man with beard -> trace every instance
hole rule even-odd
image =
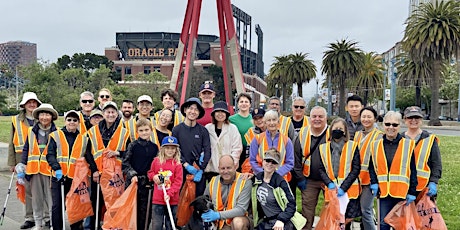
[[[124,101],[123,99],[121,110],[123,117],[123,122],[127,122],[129,120],[133,118],[134,108],[134,104],[132,100],[126,99]]]

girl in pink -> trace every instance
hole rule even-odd
[[[163,230],[163,224],[166,230],[172,229],[167,207],[165,202],[168,200],[171,207],[172,216],[175,218],[179,201],[179,197],[180,189],[182,185],[183,171],[180,161],[180,151],[178,142],[176,138],[172,136],[168,136],[163,138],[159,154],[153,161],[151,165],[151,169],[148,172],[149,179],[154,182],[154,188],[152,204],[152,214],[153,230]],[[162,186],[165,186],[166,193],[165,195]],[[176,218],[173,222],[177,222]]]

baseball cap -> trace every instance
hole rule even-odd
[[[263,117],[265,114],[265,110],[262,108],[257,108],[255,109],[251,112],[252,118]]]
[[[266,151],[264,155],[264,160],[266,160],[270,159],[274,161],[278,164],[280,163],[280,153],[275,149],[270,149]]]
[[[137,103],[139,103],[143,101],[146,101],[152,104],[153,104],[152,98],[150,96],[146,95],[142,95],[137,99]]]
[[[204,91],[208,91],[215,92],[214,89],[213,84],[211,83],[205,83],[200,86],[200,91],[199,91],[200,93]]]
[[[412,106],[407,108],[406,108],[404,112],[404,116],[405,118],[410,117],[421,117],[422,119],[423,115],[420,107],[416,106]]]
[[[109,107],[111,107],[115,109],[116,110],[118,110],[118,108],[115,102],[111,101],[109,101],[105,103],[102,109],[103,110],[104,110]]]

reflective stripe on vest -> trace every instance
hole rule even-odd
[[[423,190],[427,185],[431,174],[431,170],[429,166],[428,165],[428,160],[431,153],[431,149],[434,142],[437,139],[435,135],[430,134],[428,137],[423,139],[418,142],[416,147],[415,148],[414,152],[415,156],[417,173],[418,184],[416,190],[419,191]]]
[[[359,176],[361,185],[370,185],[369,164],[371,154],[369,148],[370,150],[371,143],[378,139],[382,139],[383,132],[375,128],[363,138],[363,134],[362,131],[359,131],[355,134],[354,141],[359,144],[360,156],[361,169],[360,174]]]
[[[42,154],[40,151],[40,148],[37,141],[35,134],[32,130],[31,126],[28,131],[28,142],[29,146],[27,162],[26,169],[26,173],[29,175],[39,174],[38,173],[48,176],[52,175],[50,173],[51,169],[46,159],[47,148],[44,149]]]
[[[85,121],[82,111],[80,111],[79,114],[79,132],[82,133],[86,133],[87,131],[86,124],[85,126]]]
[[[117,127],[117,128],[109,142],[106,148],[104,145],[101,134],[99,129],[99,125],[94,126],[88,131],[88,135],[92,146],[91,151],[99,171],[102,171],[102,155],[104,150],[106,149],[114,151],[124,151],[126,146],[125,147],[126,142],[129,137],[127,130],[123,126],[121,121]],[[121,160],[119,158],[117,163],[121,164]]]
[[[236,205],[240,194],[242,191],[246,182],[243,178],[240,173],[237,172],[235,178],[229,191],[227,197],[227,204],[224,208],[224,203],[222,199],[220,178],[222,177],[219,175],[212,178],[209,184],[209,191],[211,199],[216,207],[216,211],[221,212],[221,211],[230,210]],[[223,220],[219,220],[219,225],[218,229],[221,229],[224,225],[224,223],[231,225],[232,218]]]
[[[388,196],[405,199],[409,188],[410,178],[410,160],[416,143],[413,140],[402,138],[399,143],[389,170],[388,169],[386,156],[384,150],[383,139],[375,141],[372,149],[371,150],[375,171],[379,182],[380,193],[380,197],[384,198]]]
[[[326,172],[331,180],[339,187],[348,176],[352,169],[352,163],[355,152],[358,144],[352,141],[347,141],[343,147],[341,152],[340,159],[339,168],[337,177],[334,175],[332,163],[331,142],[329,142],[320,145],[319,149],[322,162],[326,169]],[[355,199],[359,196],[360,188],[358,179],[356,179],[347,191],[349,198]]]
[[[309,122],[309,118],[306,116],[303,117],[303,122],[302,127],[305,127],[310,125]]]
[[[302,150],[303,154],[302,153],[303,172],[304,176],[308,177],[310,174],[311,154],[310,156],[311,140],[311,130],[309,126],[305,127],[302,127],[299,131],[298,135]],[[330,139],[329,138],[329,131],[328,133],[325,129],[326,135],[326,140]],[[308,158],[305,157],[309,156],[308,157]],[[320,141],[322,140],[317,140]]]
[[[185,120],[185,118],[181,113],[180,111],[174,110],[173,114],[174,118],[173,125],[176,126]],[[159,111],[157,111],[154,115],[155,122],[158,126],[159,124],[159,118],[161,110]]]
[[[252,141],[253,139],[256,135],[254,131],[254,127],[252,127],[245,133],[244,138],[245,138],[247,143],[248,143],[248,146]]]
[[[14,128],[13,141],[14,149],[17,154],[21,154],[23,150],[24,146],[27,136],[23,135],[28,132],[28,128],[29,128],[28,122],[24,122],[19,119],[19,115],[17,115],[12,117],[12,124]],[[19,128],[18,126],[19,123]]]
[[[289,131],[289,127],[291,123],[291,121],[290,117],[285,117],[287,116],[280,115],[279,120],[279,132],[284,133],[282,134],[288,135]]]
[[[56,143],[56,158],[58,163],[60,164],[63,175],[73,179],[75,167],[75,163],[77,159],[84,156],[86,150],[87,142],[87,137],[83,135],[79,134],[76,139],[72,147],[72,152],[69,157],[69,146],[67,140],[63,131],[61,130],[57,130],[50,134],[50,138],[54,139]],[[53,176],[55,176],[55,172],[53,170]]]
[[[127,131],[129,132],[129,137],[131,141],[132,142],[136,140],[137,140],[138,136],[136,127],[137,119],[138,118],[134,117],[130,119],[126,122]],[[150,121],[151,129],[153,130],[155,129],[154,122],[151,118]],[[152,138],[151,140],[153,140]]]
[[[258,143],[259,147],[258,149],[259,155],[259,159],[257,159],[260,166],[262,166],[262,161],[264,158],[265,152],[269,150],[271,148],[276,148],[280,153],[280,157],[281,161],[278,165],[277,169],[283,165],[284,165],[285,158],[286,154],[286,148],[285,148],[288,142],[288,137],[278,132],[279,138],[278,136],[278,141],[277,146],[269,146],[266,135],[266,132],[259,134]],[[280,175],[283,176],[285,175]]]

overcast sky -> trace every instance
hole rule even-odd
[[[186,0],[41,0],[0,0],[1,21],[0,43],[17,40],[29,41],[37,44],[39,58],[53,62],[65,54],[83,53],[90,52],[103,55],[105,47],[115,46],[115,32],[180,32],[186,7]],[[264,32],[264,52],[265,72],[267,73],[274,56],[306,51],[320,72],[322,55],[328,44],[344,38],[357,41],[360,48],[367,52],[373,51],[380,53],[387,51],[403,38],[404,23],[408,15],[409,0],[321,0],[317,1],[307,0],[232,0],[233,4],[252,16],[252,25],[259,24]],[[212,0],[203,0],[199,33],[218,35],[216,2]],[[307,97],[315,94],[312,82],[304,91]],[[257,45],[255,31],[253,27],[252,51],[256,51]]]

